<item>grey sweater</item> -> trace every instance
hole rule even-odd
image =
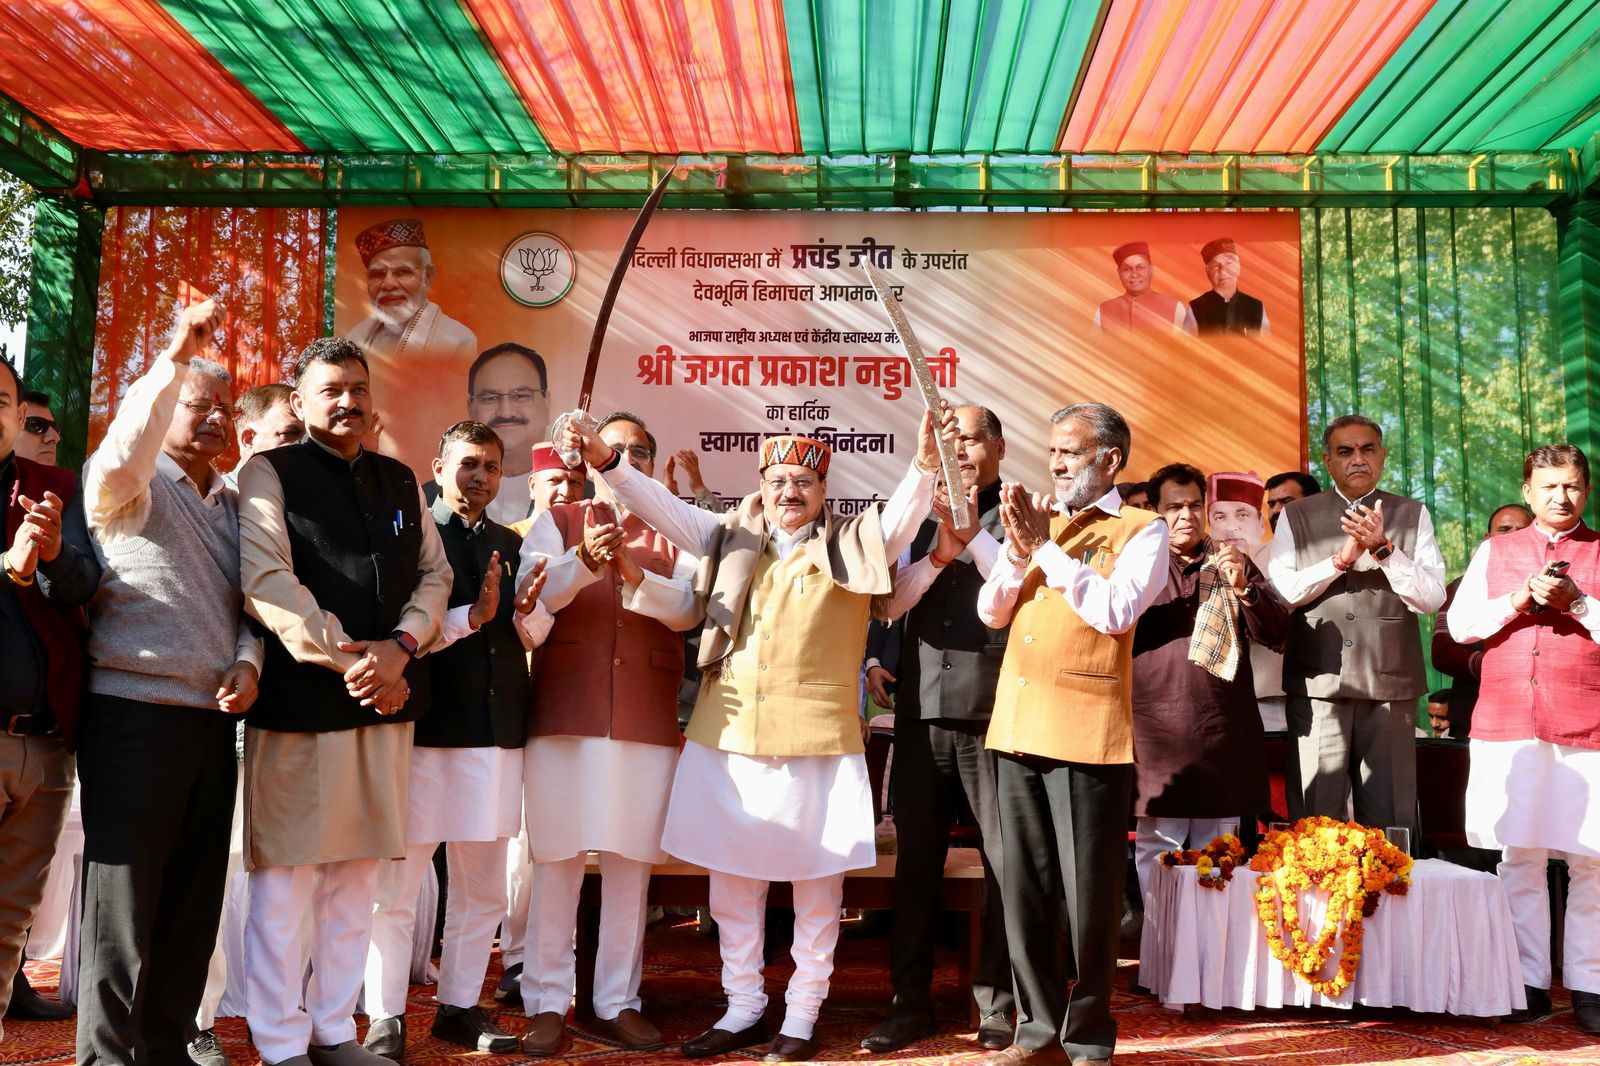
[[[96,536],[93,546],[105,572],[89,608],[90,692],[135,700],[216,710],[219,680],[237,659],[242,597],[239,585],[239,540],[236,495],[226,488],[209,503],[159,470],[149,483],[151,497],[148,517],[137,534],[113,538],[109,545]]]

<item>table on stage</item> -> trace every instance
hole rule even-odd
[[[1376,914],[1365,920],[1361,959],[1350,987],[1336,999],[1314,993],[1271,954],[1254,907],[1258,873],[1241,866],[1221,892],[1198,885],[1195,866],[1154,867],[1151,883],[1153,899],[1144,919],[1139,978],[1169,1009],[1197,1003],[1208,1008],[1276,1008],[1288,1006],[1403,1007],[1422,1012],[1493,1018],[1524,1007],[1524,989],[1509,907],[1497,877],[1434,859],[1415,862],[1408,895],[1382,895]],[[1300,893],[1301,926],[1313,940],[1326,912],[1326,893]],[[1323,973],[1332,973],[1343,943],[1338,941]]]

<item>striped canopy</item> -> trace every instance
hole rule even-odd
[[[0,7],[0,93],[81,149],[162,152],[787,154],[920,153],[1458,153],[1580,149],[1600,128],[1600,4],[1579,0],[11,0]]]

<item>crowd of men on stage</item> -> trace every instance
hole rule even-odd
[[[965,803],[977,820],[989,893],[975,994],[990,1066],[1111,1060],[1118,1030],[1111,1008],[1132,814],[1140,901],[1156,856],[1268,811],[1264,734],[1278,714],[1289,735],[1288,812],[1410,828],[1416,811],[1415,714],[1427,684],[1417,619],[1446,603],[1445,567],[1427,507],[1383,489],[1383,428],[1359,414],[1334,418],[1321,439],[1329,490],[1299,471],[1270,478],[1167,464],[1142,485],[1117,484],[1133,448],[1128,424],[1110,405],[1076,402],[1050,417],[1046,496],[1000,480],[1004,430],[993,408],[964,404],[921,419],[915,457],[883,505],[845,519],[828,511],[829,448],[802,436],[766,440],[754,492],[726,508],[700,484],[693,455],[678,454],[696,502],[655,480],[657,440],[636,416],[622,412],[533,448],[528,517],[509,528],[488,517],[507,461],[500,437],[480,421],[450,425],[427,474],[366,447],[374,405],[365,356],[350,340],[323,337],[299,353],[292,382],[236,395],[226,370],[202,356],[221,314],[210,302],[186,309],[170,343],[128,390],[80,478],[53,465],[56,430],[47,402],[0,363],[0,492],[6,515],[0,599],[0,1001],[50,1009],[13,979],[78,774],[84,833],[77,1046],[79,1063],[226,1063],[211,1026],[225,969],[216,936],[231,859],[249,871],[244,970],[249,1032],[265,1063],[328,1066],[402,1059],[419,888],[441,843],[449,873],[433,1035],[474,1050],[559,1056],[576,987],[574,927],[585,870],[598,861],[602,913],[593,985],[594,1032],[630,1050],[660,1049],[664,1035],[640,1010],[650,869],[670,856],[706,868],[723,965],[726,1011],[681,1048],[691,1058],[762,1046],[766,1062],[810,1059],[833,965],[845,875],[877,862],[862,687],[895,714],[891,801],[897,840],[889,1012],[862,1045],[882,1054],[932,1036],[936,892],[953,821]],[[1600,590],[1600,538],[1583,521],[1591,471],[1580,449],[1557,443],[1528,454],[1521,506],[1501,508],[1441,616],[1434,659],[1477,683],[1466,816],[1474,844],[1500,849],[1532,1019],[1550,1011],[1549,858],[1564,858],[1570,874],[1562,977],[1582,1029],[1600,1034],[1600,760],[1600,622],[1585,590]],[[761,968],[770,882],[793,883],[795,969],[779,1024],[769,1028]],[[497,932],[529,1023],[506,1034],[479,1004]],[[971,521],[961,523],[937,474],[940,436],[955,446]],[[677,717],[686,632],[697,629],[700,683],[685,730]],[[236,439],[243,457],[235,479],[212,466]],[[357,1003],[372,1023],[357,1041]]]

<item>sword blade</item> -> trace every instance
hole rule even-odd
[[[669,165],[640,210],[625,241],[600,305],[587,357],[577,410],[586,414],[589,410],[597,376],[598,362],[611,315],[621,284],[644,232],[663,195],[676,167],[675,163]]]
[[[894,331],[906,352],[927,409],[937,417],[942,402],[939,391],[920,345],[911,329],[908,319],[885,277],[870,260],[863,260],[867,275],[889,318]],[[936,425],[935,433],[943,474],[948,491],[953,521],[957,529],[966,528],[972,521],[961,485],[959,466],[953,445],[940,434]]]

